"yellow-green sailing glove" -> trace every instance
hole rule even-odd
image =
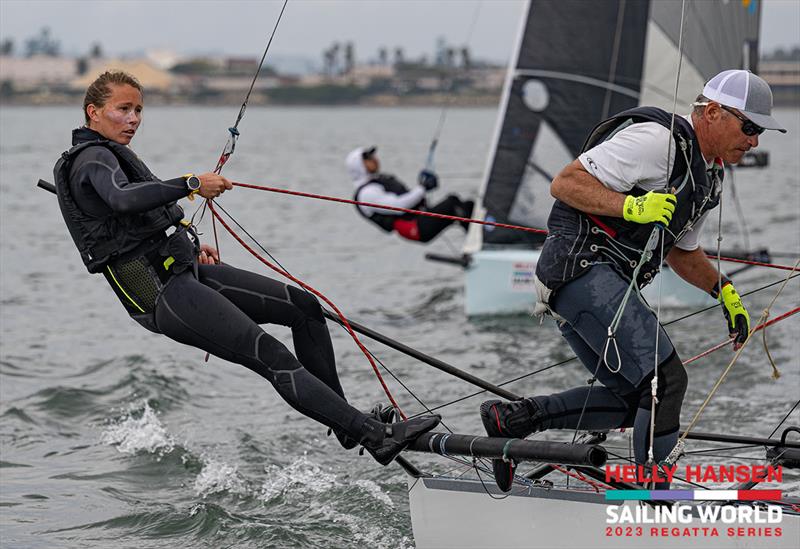
[[[651,191],[639,197],[629,196],[625,199],[623,210],[623,218],[628,221],[643,224],[656,222],[668,227],[677,203],[675,195],[668,193]]]
[[[719,289],[719,282],[717,282],[712,290],[712,296],[716,298],[722,304],[723,312],[728,325],[728,329],[731,337],[735,336],[734,345],[734,349],[738,349],[745,341],[749,335],[750,327],[750,320],[749,315],[730,279],[723,277],[721,292]]]

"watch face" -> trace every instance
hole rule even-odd
[[[199,190],[201,182],[197,176],[191,175],[186,181],[187,186],[191,191]]]

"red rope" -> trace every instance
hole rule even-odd
[[[601,489],[605,490],[605,487],[587,478],[578,472],[579,473],[572,473],[565,469],[555,464],[550,464],[550,466],[566,475],[576,479],[584,482],[590,485],[599,493]]]
[[[354,200],[304,192],[237,182],[232,182],[235,186],[271,192],[296,196],[369,207],[448,220],[472,223],[495,227],[511,229],[540,234],[548,234],[547,230],[522,226],[454,216],[419,210],[410,209]],[[720,257],[723,261],[775,268],[785,270],[795,270],[794,267],[728,257]],[[713,259],[718,257],[713,254],[706,254],[708,258]]]
[[[233,230],[219,214],[213,206],[213,201],[209,201],[208,204],[214,218],[218,219],[225,229],[251,254],[257,259],[271,269],[288,279],[292,281],[313,294],[323,300],[333,309],[341,320],[343,325],[362,352],[366,357],[373,369],[385,393],[393,406],[398,412],[404,421],[407,417],[396,402],[372,357],[369,352],[359,339],[346,318],[334,303],[324,295],[312,287],[303,282],[284,270],[272,264],[254,250]]]
[[[777,269],[793,271],[798,270],[792,266],[781,265],[748,260],[721,256],[719,260],[730,262],[738,263],[742,263],[752,265],[769,267]],[[717,255],[713,254],[705,254],[710,259],[717,259]]]
[[[528,232],[544,234],[549,233],[546,230],[514,225],[453,216],[425,211],[409,209],[373,203],[359,201],[303,192],[236,182],[232,182],[234,186],[291,195],[349,204],[359,206],[363,206],[406,213],[455,221],[460,221],[496,227],[513,229]]]
[[[773,319],[759,325],[753,330],[753,333],[762,330],[762,329],[800,312],[800,306],[793,309]],[[712,353],[713,352],[731,343],[735,338],[730,338],[699,354],[683,362],[684,366]]]

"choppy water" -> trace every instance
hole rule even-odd
[[[266,547],[270,546],[411,547],[413,543],[404,475],[397,466],[381,467],[354,452],[344,452],[321,426],[289,409],[267,383],[245,369],[213,358],[205,365],[202,353],[142,330],[127,317],[102,279],[87,275],[67,235],[53,196],[33,187],[39,176],[49,179],[55,158],[69,145],[69,131],[80,122],[80,109],[35,107],[0,109],[0,330],[2,341],[0,368],[0,540],[4,547]],[[458,268],[424,261],[424,251],[455,252],[461,244],[461,230],[453,228],[428,250],[379,233],[356,215],[353,207],[236,189],[221,202],[293,273],[322,291],[355,320],[496,383],[565,358],[570,353],[552,325],[539,326],[526,316],[468,321],[463,314],[462,274]],[[411,180],[424,160],[429,138],[441,113],[436,109],[250,109],[242,125],[243,137],[225,173],[237,180],[344,196],[352,194],[343,167],[343,156],[354,146],[378,143],[385,169]],[[795,317],[769,329],[770,349],[784,376],[775,383],[763,351],[757,344],[747,350],[697,429],[766,436],[800,396],[799,320]],[[784,110],[777,113],[791,131],[786,137],[768,133],[761,140],[773,159],[768,170],[739,172],[735,184],[747,214],[752,245],[796,254],[800,249],[800,110]],[[165,177],[212,168],[235,114],[233,109],[150,108],[133,146],[155,172]],[[495,110],[450,110],[436,160],[445,190],[474,195],[493,129]],[[472,388],[373,342],[370,346],[418,396],[432,407],[474,392]],[[344,388],[354,404],[367,408],[382,395],[367,363],[340,329],[332,328]],[[710,311],[669,328],[682,357],[692,356],[724,338],[720,312]],[[724,350],[692,365],[683,421],[696,409],[731,355]],[[512,390],[526,394],[564,389],[586,380],[586,372],[573,363],[511,385]],[[458,432],[480,432],[476,397],[443,409],[448,425]],[[740,276],[740,293],[785,276],[784,272],[755,268]],[[230,239],[222,238],[223,259],[254,270],[263,269]],[[775,316],[800,302],[798,283],[792,281],[772,310]],[[774,288],[745,300],[756,317],[774,295]],[[736,236],[735,210],[729,201],[725,209],[724,233]],[[412,457],[425,470],[445,471],[450,465],[422,456]],[[407,412],[421,407],[394,382],[390,384]],[[284,328],[269,328],[270,332],[290,343]],[[797,476],[790,478],[789,489],[798,492]],[[674,317],[688,311],[670,310],[665,315]]]

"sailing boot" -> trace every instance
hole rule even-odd
[[[382,423],[393,423],[396,418],[396,412],[393,406],[377,403],[368,414],[374,419]],[[358,445],[358,441],[352,438],[340,430],[329,428],[327,433],[329,437],[333,432],[342,447],[346,450],[354,448]]]
[[[506,403],[496,400],[485,401],[480,408],[480,413],[483,424],[488,436],[493,437],[523,438],[539,430],[538,426],[543,416],[543,412],[536,402],[530,398]],[[501,491],[507,492],[511,489],[517,464],[513,459],[503,459],[492,459],[493,474],[498,487]]]
[[[388,465],[412,442],[421,435],[436,427],[441,422],[441,417],[437,415],[423,416],[395,423],[387,424],[381,423],[373,419],[368,419],[364,426],[365,433],[361,442],[362,446],[382,465]]]

